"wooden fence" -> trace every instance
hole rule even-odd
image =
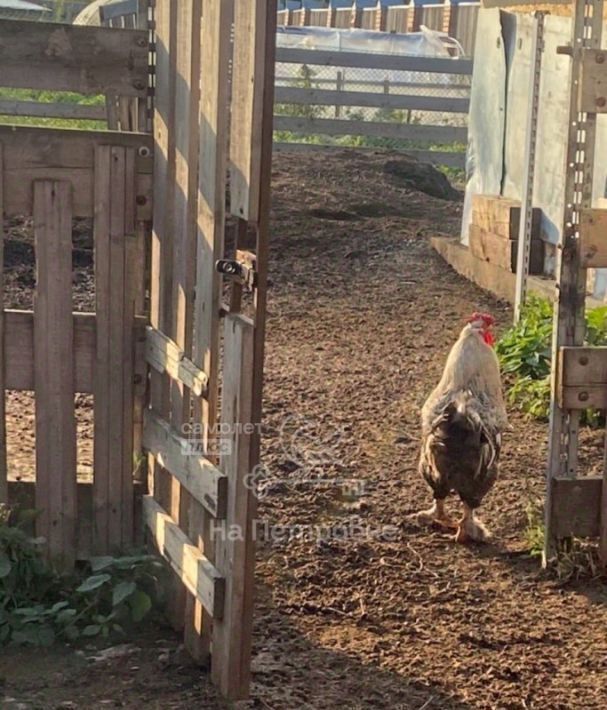
[[[126,0],[109,6],[113,9],[99,8],[103,26],[129,30],[120,34],[101,30],[94,39],[82,36],[80,26],[24,21],[8,21],[8,30],[0,39],[3,56],[3,70],[0,76],[0,88],[22,89],[27,88],[43,90],[47,87],[54,87],[55,101],[26,100],[19,98],[0,98],[0,115],[33,119],[57,119],[75,121],[99,121],[110,129],[134,132],[149,132],[151,116],[151,75],[147,69],[151,66],[149,0]],[[65,102],[61,101],[59,92],[71,91],[86,96],[103,96],[105,105]],[[20,76],[27,61],[32,65],[31,75],[26,78]],[[130,13],[124,16],[117,11]]]
[[[423,25],[433,30],[445,32],[459,41],[468,57],[473,55],[477,19],[480,2],[466,2],[454,4],[450,3],[426,5],[414,3],[388,7],[379,3],[373,8],[342,8],[285,10],[278,12],[278,24],[288,26],[315,26],[348,29],[355,28],[399,33],[418,32]]]
[[[154,11],[155,135],[118,131],[81,131],[0,125],[0,211],[6,216],[33,215],[36,240],[37,286],[33,312],[0,310],[0,389],[34,390],[36,401],[36,480],[25,483],[8,481],[4,407],[0,411],[0,500],[41,509],[35,532],[47,539],[50,556],[67,567],[76,559],[128,549],[141,531],[136,521],[142,517],[149,543],[166,559],[173,572],[169,614],[176,628],[183,629],[186,647],[202,663],[212,658],[212,677],[228,699],[246,698],[249,689],[253,607],[255,494],[245,482],[259,460],[272,136],[275,1],[231,2],[220,0],[156,0]],[[0,24],[3,71],[0,84],[10,88],[65,90],[143,101],[148,97],[148,31],[4,22]],[[72,313],[72,220],[75,216],[93,219],[96,312]],[[94,470],[91,484],[77,480],[74,392],[94,394]],[[143,450],[148,454],[148,480],[134,481],[134,466]],[[233,248],[226,253],[225,225],[234,230]],[[29,105],[30,116],[53,110]]]
[[[143,294],[145,233],[152,214],[152,138],[147,135],[49,129],[21,126],[0,126],[0,212],[4,217],[33,216],[37,275],[33,311],[1,310],[3,344],[0,389],[33,391],[35,399],[36,464],[34,481],[15,481],[7,479],[4,397],[0,420],[0,498],[11,502],[40,509],[35,532],[46,539],[50,556],[67,568],[75,559],[129,547],[135,539],[133,460],[136,441],[141,439],[136,413],[141,411],[145,384]],[[129,30],[121,37],[104,28],[81,28],[23,21],[1,21],[0,32],[3,66],[0,84],[6,88],[72,91],[87,95],[114,92],[135,98],[146,95],[148,68],[147,35]],[[72,312],[72,219],[85,217],[93,220],[95,279],[95,311],[91,313]],[[75,393],[94,394],[94,468],[92,480],[78,480]]]
[[[274,130],[287,132],[294,139],[312,136],[357,136],[394,142],[390,145],[439,164],[462,168],[465,163],[465,148],[467,140],[466,115],[468,111],[472,61],[467,59],[434,58],[286,48],[278,48],[277,53],[277,79]],[[288,140],[276,143],[279,150],[300,150],[318,148],[323,145]],[[369,120],[360,119],[361,109],[366,111]],[[354,119],[345,115],[355,107]],[[384,78],[389,72],[397,79],[389,80]],[[449,151],[444,148],[448,144],[456,144]],[[304,68],[297,71],[288,70],[294,66]],[[326,71],[333,67],[331,77]],[[429,150],[433,143],[438,149]]]

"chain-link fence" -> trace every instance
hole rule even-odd
[[[467,113],[471,83],[468,63],[461,62],[463,74],[371,68],[345,67],[279,62],[276,66],[276,91],[277,101],[275,110],[278,141],[299,141],[340,145],[365,145],[401,149],[463,151],[466,140]],[[298,127],[300,132],[280,129],[286,126]],[[282,117],[300,118],[298,122],[280,119]],[[349,127],[344,121],[352,122],[352,133],[348,134]],[[433,130],[442,128],[455,130]]]

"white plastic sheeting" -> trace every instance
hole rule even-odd
[[[423,28],[418,32],[402,34],[353,29],[348,30],[316,27],[279,27],[277,31],[277,46],[293,48],[374,53],[379,54],[412,56],[445,57],[452,56],[446,46],[452,47],[458,57],[465,55],[458,42],[445,34]]]
[[[478,19],[475,61],[473,71],[468,128],[468,145],[466,161],[467,180],[462,221],[462,242],[468,245],[468,227],[471,220],[471,199],[474,194],[500,194],[503,174],[505,117],[506,113],[506,60],[501,30],[499,10],[481,10]]]
[[[513,14],[493,9],[481,9],[479,17],[470,109],[466,196],[462,226],[462,242],[467,245],[471,197],[475,194],[499,194],[521,200],[525,156],[524,151],[530,80],[532,16]],[[570,58],[556,53],[556,47],[569,44],[571,36],[571,19],[566,17],[546,16],[544,28],[545,43],[542,64],[533,204],[542,210],[541,230],[543,239],[551,244],[557,244],[563,221],[570,72]],[[597,207],[607,207],[607,116],[600,116],[598,120],[593,191],[593,204]],[[603,269],[590,275],[594,297],[604,299],[607,288],[607,270]],[[546,273],[554,273],[556,266],[552,255],[548,253],[545,267]],[[501,37],[502,50],[496,47]]]

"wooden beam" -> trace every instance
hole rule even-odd
[[[192,362],[178,346],[175,342],[161,332],[149,326],[146,331],[146,360],[158,373],[167,373],[170,377],[186,386],[196,397],[206,396],[209,377]]]
[[[150,495],[143,496],[143,512],[145,522],[153,537],[155,545],[168,562],[183,584],[213,618],[220,618],[223,612],[224,602],[225,580],[211,563],[197,547],[193,545],[172,519]]]
[[[106,110],[104,106],[75,104],[69,103],[53,103],[34,101],[21,101],[6,99],[0,101],[0,115],[35,117],[40,118],[55,118],[81,120],[89,120],[106,121]]]
[[[75,559],[76,550],[75,523],[77,515],[76,500],[76,423],[73,391],[74,383],[72,292],[72,231],[71,188],[69,183],[49,180],[34,182],[34,225],[36,260],[36,287],[34,309],[34,356],[36,408],[36,508],[41,511],[36,523],[36,533],[46,539],[48,554],[55,563],[64,568],[71,567]]]
[[[473,63],[469,59],[422,57],[373,54],[361,52],[348,52],[325,50],[315,50],[295,48],[284,48],[278,47],[276,51],[276,62],[327,66],[404,71],[471,75]]]
[[[450,266],[458,273],[499,297],[512,303],[514,302],[515,282],[515,275],[508,272],[501,268],[477,258],[470,252],[469,248],[462,244],[457,237],[431,237],[431,245]],[[528,288],[530,292],[552,301],[555,299],[556,291],[554,279],[546,277],[530,276],[528,280]],[[586,300],[587,307],[591,308],[604,307],[605,303],[587,295]]]
[[[164,421],[151,411],[147,409],[144,419],[143,447],[186,488],[193,497],[200,503],[216,518],[221,519],[225,517],[227,497],[227,480],[225,475],[200,452],[201,446],[200,440],[196,439],[190,440],[174,431],[168,423]]]
[[[557,395],[560,408],[574,410],[583,410],[588,408],[603,409],[607,408],[607,347],[587,347],[565,346],[560,348],[559,354]]]
[[[134,327],[136,288],[135,269],[143,266],[134,264],[136,246],[134,149],[117,146],[98,146],[95,164],[95,197],[96,213],[94,225],[97,335],[96,339],[94,403],[95,434],[94,445],[94,500],[95,512],[94,545],[97,554],[107,554],[113,550],[128,549],[133,543],[133,426],[134,404],[133,392],[134,366]]]
[[[83,94],[111,94],[146,97],[148,68],[148,38],[146,32],[138,30],[125,30],[119,33],[106,28],[23,21],[11,21],[0,24],[0,53],[2,57],[2,83],[3,87],[59,91],[71,91]]]
[[[595,537],[599,535],[601,515],[601,499],[603,483],[603,477],[572,478],[554,477],[552,485],[552,531],[556,540],[571,537]]]
[[[584,268],[602,268],[607,267],[607,209],[586,209],[581,210],[579,235],[580,243],[580,255]]]
[[[491,232],[479,227],[475,224],[471,224],[469,230],[469,250],[478,258],[496,265],[512,273],[516,273],[518,246],[518,240],[510,239]],[[544,260],[544,244],[539,238],[531,241],[529,265],[529,274],[543,274]]]
[[[477,194],[472,197],[472,223],[476,226],[489,232],[509,239],[518,240],[519,232],[521,205],[520,200],[516,200],[493,195]],[[541,212],[540,208],[534,208],[532,215],[532,239],[538,239],[540,235]]]
[[[250,320],[240,315],[228,314],[225,319],[222,424],[230,432],[225,453],[221,457],[221,468],[228,478],[229,502],[225,521],[217,525],[216,546],[216,565],[226,580],[225,610],[222,621],[213,624],[213,658],[212,671],[214,680],[228,699],[246,698],[250,681],[250,661],[252,636],[255,547],[253,528],[256,506],[254,491],[244,482],[251,471],[252,435],[243,425],[253,422],[253,375],[254,327]],[[230,534],[238,530],[238,535]]]
[[[388,109],[401,109],[427,111],[434,111],[444,113],[467,113],[469,109],[469,99],[450,97],[376,93],[357,91],[343,91],[308,88],[284,87],[277,87],[275,91],[275,102],[281,104],[294,104],[332,106],[336,105]]]
[[[34,390],[34,314],[30,311],[6,310],[5,315],[5,329],[6,333],[5,354],[5,388],[11,390],[30,391]],[[94,376],[95,328],[95,315],[88,313],[73,313],[74,380],[72,388],[74,392],[92,393]]]
[[[4,147],[4,208],[6,216],[31,215],[33,210],[32,195],[32,181],[39,179],[65,180],[72,184],[72,214],[76,217],[94,217],[94,164],[96,147],[102,145],[112,145],[132,147],[136,150],[137,196],[137,220],[151,220],[152,209],[152,137],[148,135],[100,131],[87,131],[24,126],[0,126],[0,142]]]
[[[605,75],[605,63],[607,55],[604,49],[582,48],[581,75],[578,90],[578,111],[596,114],[607,113],[607,79]]]

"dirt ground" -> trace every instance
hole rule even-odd
[[[252,698],[241,707],[275,710],[358,708],[461,710],[472,708],[604,708],[607,697],[607,586],[595,580],[563,585],[544,573],[525,550],[526,505],[542,495],[546,428],[512,413],[513,432],[506,437],[500,479],[482,509],[482,518],[494,533],[495,543],[482,547],[456,546],[445,533],[408,522],[407,515],[429,504],[428,492],[416,471],[420,406],[438,379],[446,355],[466,316],[478,309],[492,311],[502,329],[510,323],[511,309],[456,275],[429,247],[430,235],[458,233],[462,199],[441,200],[416,191],[384,168],[391,156],[350,153],[277,157],[273,174],[274,202],[265,402],[265,462],[268,472],[261,488],[259,519],[265,538],[259,545]],[[3,707],[223,708],[203,674],[186,660],[172,632],[159,628],[143,633],[111,657],[94,660],[91,649],[5,650],[0,655]],[[583,460],[590,469],[601,458],[597,437],[587,434]]]

